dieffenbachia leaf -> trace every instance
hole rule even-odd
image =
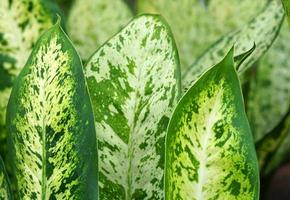
[[[227,50],[233,45],[235,45],[235,55],[239,55],[251,48],[255,42],[256,47],[254,51],[243,63],[238,69],[239,75],[244,74],[242,73],[254,64],[269,48],[279,32],[282,22],[284,18],[284,14],[283,9],[281,3],[275,0],[271,0],[267,5],[264,10],[260,13],[252,20],[242,28],[236,31],[227,34],[219,40],[211,47],[199,58],[198,58],[184,75],[182,79],[183,81],[183,88],[187,89],[193,84],[202,73],[212,66],[219,62],[225,55]]]
[[[175,110],[169,124],[166,141],[165,186],[165,200],[186,199],[199,200],[203,199],[230,200],[238,199],[245,200],[251,200],[258,199],[259,193],[259,173],[256,155],[249,125],[245,114],[240,85],[237,74],[234,68],[233,55],[233,51],[229,51],[231,52],[218,64],[205,73],[188,91],[180,101]]]
[[[274,128],[288,111],[290,104],[290,62],[289,57],[290,47],[289,43],[290,35],[286,22],[281,30],[279,35],[272,47],[259,62],[256,70],[255,70],[251,79],[247,103],[247,112],[249,120],[253,133],[255,141],[258,141],[262,138]]]
[[[153,15],[143,15],[136,18],[131,22],[119,33],[102,46],[92,57],[85,68],[86,75],[95,116],[95,121],[97,130],[99,161],[99,181],[100,199],[163,199],[163,192],[164,148],[166,130],[170,115],[176,103],[180,90],[180,76],[178,54],[170,29],[161,17]]]
[[[45,32],[35,45],[33,51],[28,60],[24,68],[16,80],[9,100],[7,114],[7,126],[9,134],[10,156],[16,181],[19,199],[97,199],[97,181],[96,140],[93,113],[82,69],[82,65],[77,53],[67,37],[57,23],[52,28]]]
[[[283,5],[286,13],[288,17],[288,23],[290,26],[290,1],[288,0],[282,0]]]
[[[36,41],[41,34],[47,29],[52,26],[52,20],[53,16],[52,12],[49,8],[54,3],[50,2],[47,8],[48,2],[41,0],[1,0],[0,7],[0,153],[5,161],[7,148],[6,143],[7,135],[5,131],[5,126],[6,108],[15,77],[19,74],[29,56]]]
[[[252,18],[266,5],[267,1],[255,0],[230,0],[230,4],[228,0],[215,0],[211,1],[205,0],[180,0],[176,1],[172,0],[137,0],[137,13],[158,13],[165,17],[173,31],[179,52],[181,62],[182,74],[183,76],[189,67],[194,61],[198,57],[219,38],[230,31],[235,30],[240,27]]]
[[[83,60],[87,60],[97,48],[113,35],[119,31],[122,27],[127,24],[132,17],[132,13],[125,3],[121,0],[115,0],[111,1],[105,0],[75,0],[70,12],[68,20],[68,30],[69,34],[80,54]]]
[[[4,164],[1,157],[0,158],[0,199],[3,200],[8,200],[12,199],[11,193],[10,191],[8,179],[5,169]]]
[[[260,172],[263,175],[265,175],[265,168],[267,168],[269,163],[274,158],[276,153],[287,138],[290,132],[289,133],[290,127],[290,109],[285,116],[281,121],[283,121],[279,124],[269,133],[256,144],[256,149],[258,157],[259,162]]]

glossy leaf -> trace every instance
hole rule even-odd
[[[233,49],[229,54],[218,64],[202,75],[200,79],[193,85],[180,101],[174,112],[169,125],[166,141],[165,184],[165,200],[186,199],[199,200],[204,199],[229,200],[233,199],[252,200],[259,198],[259,174],[257,160],[251,133],[245,113],[244,108],[240,85],[237,74],[234,68],[233,55]]]
[[[255,141],[258,141],[262,138],[274,128],[288,111],[290,104],[290,62],[289,57],[290,47],[289,43],[290,37],[290,33],[285,22],[277,39],[267,54],[261,59],[257,68],[253,73],[251,80],[247,103],[247,113],[251,127],[252,128]]]
[[[8,200],[12,199],[12,197],[10,191],[8,179],[5,169],[4,164],[1,157],[0,158],[0,199],[3,200]]]
[[[132,17],[132,13],[125,3],[121,0],[115,0],[111,1],[105,0],[75,0],[70,12],[68,20],[68,31],[81,56],[82,59],[87,60],[96,49],[113,35],[119,31],[123,26],[127,24]]]
[[[43,0],[1,0],[0,7],[0,80],[0,152],[5,160],[7,148],[6,142],[7,136],[5,129],[6,108],[13,84],[15,78],[19,73],[23,67],[37,39],[44,31],[46,29],[52,26],[52,21],[53,15],[49,8],[53,3],[49,3]]]
[[[242,26],[259,12],[268,1],[254,0],[230,0],[230,4],[228,0],[215,0],[211,1],[205,0],[180,0],[176,1],[172,0],[137,0],[137,13],[158,13],[165,17],[173,31],[176,41],[180,56],[182,71],[182,75],[186,75],[186,71],[193,62],[198,57],[218,39],[225,34]],[[221,58],[226,55],[224,54]]]
[[[180,76],[178,54],[171,32],[167,24],[160,16],[148,15],[143,15],[134,19],[119,33],[102,46],[92,57],[85,68],[86,75],[94,110],[96,127],[98,131],[97,136],[98,140],[99,168],[100,177],[99,181],[100,199],[163,199],[163,182],[165,133],[171,112],[176,103],[178,94],[180,90]]]
[[[79,57],[71,43],[57,23],[43,35],[35,45],[34,49],[24,68],[15,82],[9,102],[7,113],[7,126],[9,131],[11,160],[15,177],[19,199],[97,199],[97,182],[96,141],[93,113],[82,69],[82,65]]]
[[[254,51],[243,63],[238,69],[239,75],[243,74],[243,73],[264,55],[264,54],[269,48],[279,32],[284,16],[282,5],[278,2],[274,0],[271,0],[259,14],[252,20],[242,28],[236,31],[228,33],[219,40],[212,46],[200,57],[195,61],[188,71],[184,73],[183,81],[183,87],[185,90],[191,86],[197,79],[203,73],[212,66],[219,62],[225,55],[227,50],[233,45],[235,45],[235,56],[239,55],[243,53],[252,47],[255,42],[256,47]]]

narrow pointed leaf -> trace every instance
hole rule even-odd
[[[99,161],[99,174],[100,199],[163,199],[163,182],[165,134],[170,115],[175,104],[180,90],[180,76],[178,55],[173,38],[168,26],[161,17],[153,15],[143,15],[134,19],[119,33],[102,46],[92,57],[85,68],[90,94],[93,105],[97,130]]]
[[[85,83],[85,79],[82,70],[82,65],[79,57],[71,43],[57,23],[43,35],[35,45],[34,49],[25,66],[16,81],[9,101],[7,115],[7,126],[9,131],[10,145],[12,164],[17,186],[18,195],[20,199],[97,199],[97,186],[96,139],[93,115],[88,93]]]
[[[225,55],[227,50],[233,45],[235,45],[235,55],[239,55],[243,53],[252,47],[254,42],[256,46],[254,51],[243,63],[239,68],[239,75],[241,75],[259,59],[269,48],[273,42],[276,38],[277,34],[279,33],[280,27],[284,18],[284,14],[282,6],[280,2],[273,0],[271,0],[260,13],[247,24],[239,30],[229,33],[224,36],[213,45],[200,57],[195,61],[184,75],[182,80],[184,80],[183,85],[184,90],[191,87],[192,85],[197,79],[203,73],[212,66],[219,62]]]
[[[132,17],[132,13],[125,3],[121,0],[115,0],[111,1],[105,0],[75,0],[70,12],[68,20],[68,32],[77,48],[80,53],[82,59],[87,60],[93,53],[96,49],[113,35],[118,32],[121,28],[127,24]]]
[[[274,127],[278,125],[289,109],[290,103],[290,62],[289,57],[290,47],[289,43],[290,37],[290,33],[285,22],[277,39],[270,50],[266,53],[260,61],[256,70],[252,74],[247,103],[247,113],[251,127],[252,128],[255,141],[258,141],[271,131]]]
[[[288,18],[288,23],[290,27],[290,1],[288,0],[282,0],[283,5]]]
[[[0,199],[3,200],[11,200],[12,198],[10,191],[8,179],[5,169],[4,164],[1,157],[0,158]]]
[[[165,17],[173,31],[179,52],[181,63],[182,75],[185,75],[187,70],[194,61],[197,58],[219,38],[230,31],[235,30],[240,27],[253,17],[263,8],[267,1],[255,0],[230,0],[230,4],[228,0],[215,0],[211,1],[205,0],[180,0],[176,1],[172,0],[137,0],[137,13],[155,13],[160,14]],[[226,55],[224,54],[221,58]]]
[[[259,193],[259,176],[257,160],[251,133],[245,113],[244,108],[240,85],[234,66],[233,57],[233,51],[229,51],[231,52],[218,64],[205,73],[190,89],[183,97],[177,106],[174,112],[169,125],[166,142],[165,185],[165,192],[166,200],[185,199],[199,200],[203,199],[228,200],[234,199],[249,200],[258,199]]]
[[[7,147],[6,143],[7,135],[5,131],[5,126],[6,108],[13,84],[15,78],[19,73],[23,67],[37,39],[45,30],[52,26],[52,21],[53,15],[49,8],[46,1],[42,0],[1,0],[0,7],[0,154],[2,154],[4,161],[6,156]]]

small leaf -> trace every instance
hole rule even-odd
[[[163,199],[164,148],[166,130],[170,115],[176,103],[180,90],[180,76],[178,55],[172,34],[168,26],[161,17],[152,15],[143,15],[134,19],[119,33],[102,46],[92,57],[85,68],[86,75],[94,110],[96,127],[98,131],[98,137],[99,169],[100,177],[99,181],[100,199]]]
[[[107,0],[75,0],[70,12],[68,20],[68,32],[77,48],[80,53],[82,59],[87,60],[96,49],[113,35],[119,31],[123,26],[127,24],[132,17],[133,16],[130,10],[125,3],[121,0],[115,0],[111,1]]]
[[[286,13],[288,17],[288,23],[290,27],[290,1],[288,0],[282,0],[283,5]]]
[[[259,59],[269,48],[279,32],[282,22],[284,18],[283,9],[281,3],[274,0],[271,0],[267,5],[264,10],[260,13],[252,20],[245,26],[237,31],[231,32],[224,36],[219,40],[212,46],[200,57],[194,62],[187,72],[185,72],[182,80],[184,80],[183,85],[184,90],[190,87],[196,81],[198,77],[202,74],[209,68],[219,62],[225,55],[227,50],[233,45],[235,45],[235,49],[236,55],[240,55],[252,47],[253,43],[255,43],[256,47],[254,51],[243,63],[238,69],[239,75],[241,75]]]
[[[189,90],[180,101],[174,112],[169,125],[166,141],[165,186],[166,200],[185,199],[199,200],[202,199],[212,199],[229,200],[233,199],[251,200],[258,199],[259,195],[259,174],[257,160],[251,133],[245,113],[244,108],[240,85],[237,74],[234,68],[233,55],[233,49],[229,54],[218,64],[205,73]]]
[[[0,199],[3,200],[11,200],[12,198],[10,191],[8,179],[5,169],[4,164],[1,157],[0,158]]]
[[[6,160],[7,148],[6,142],[7,138],[7,134],[5,130],[6,112],[6,108],[13,84],[14,80],[23,67],[37,39],[45,30],[52,26],[52,22],[54,17],[50,8],[46,6],[48,2],[41,0],[1,0],[0,7],[0,74],[0,153],[3,157],[4,161]],[[54,4],[49,1],[50,6]]]
[[[14,183],[16,183],[19,196],[24,199],[97,199],[97,180],[96,143],[96,139],[93,114],[87,89],[84,76],[82,70],[82,65],[77,53],[67,37],[57,23],[56,25],[44,33],[35,45],[34,49],[22,71],[15,82],[9,102],[7,113],[7,126],[9,131],[11,158],[15,178]]]

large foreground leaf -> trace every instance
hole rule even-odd
[[[111,39],[96,52],[88,63],[85,69],[94,110],[96,126],[98,130],[99,175],[100,199],[163,199],[163,179],[165,134],[170,115],[180,90],[180,78],[178,54],[169,27],[159,16],[145,15],[136,18],[119,33]]]
[[[271,0],[264,9],[253,19],[241,29],[230,33],[224,36],[211,47],[199,58],[194,62],[187,72],[184,73],[183,79],[183,88],[190,88],[200,75],[204,73],[208,69],[212,66],[219,62],[226,54],[226,50],[230,48],[233,45],[235,45],[235,55],[239,55],[243,53],[252,47],[254,42],[256,46],[254,51],[243,63],[239,68],[238,71],[240,75],[244,72],[256,62],[269,48],[279,32],[284,16],[283,9],[281,3],[275,0]]]
[[[53,28],[49,29],[36,43],[33,51],[24,68],[15,82],[9,102],[7,114],[7,126],[9,131],[10,143],[10,156],[16,180],[13,182],[17,184],[18,194],[20,199],[97,199],[97,188],[96,139],[93,115],[88,93],[85,83],[85,79],[82,70],[82,64],[75,50],[67,37],[57,23]]]
[[[122,27],[127,24],[132,17],[132,13],[127,6],[122,0],[75,0],[74,4],[72,7],[68,20],[68,31],[78,50],[80,52],[81,58],[85,60],[89,58],[94,51],[102,44],[113,35],[119,31]]]
[[[8,200],[12,199],[10,192],[9,184],[7,175],[5,169],[4,164],[1,157],[0,158],[0,199],[3,200]]]
[[[286,23],[285,23],[277,39],[271,48],[260,61],[257,68],[253,73],[250,84],[250,88],[248,96],[247,107],[247,113],[251,127],[252,128],[255,141],[258,141],[273,129],[280,121],[287,112],[290,106],[290,62],[289,58],[290,46],[289,42],[290,40],[290,33]]]
[[[49,8],[54,3],[47,4],[47,2],[43,0],[1,0],[0,5],[0,154],[2,154],[4,161],[6,156],[7,147],[6,143],[7,135],[5,131],[5,125],[6,109],[12,86],[15,78],[23,67],[38,37],[42,34],[44,30],[52,26],[52,13]]]
[[[138,13],[158,13],[165,17],[173,31],[177,44],[180,55],[182,74],[183,75],[196,58],[202,54],[212,43],[225,34],[240,27],[253,17],[260,11],[267,2],[268,1],[254,0],[231,0],[230,2],[227,0],[220,0],[204,1],[204,5],[201,0],[137,0],[137,9]]]
[[[237,74],[234,68],[233,57],[233,51],[231,51],[223,61],[205,73],[190,89],[181,100],[174,112],[169,125],[166,142],[165,185],[165,191],[166,199],[186,199],[199,200],[203,199],[230,200],[251,200],[258,199],[259,193],[259,174],[256,155],[249,125],[245,114],[240,85]]]

